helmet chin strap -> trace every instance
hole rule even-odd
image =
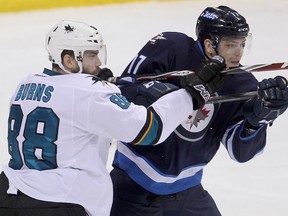
[[[62,63],[59,63],[58,65],[65,73],[69,74],[73,73],[69,71],[65,69],[65,68]]]
[[[78,51],[78,54],[77,51],[74,50],[74,54],[79,67],[80,68],[78,72],[76,73],[82,73],[83,71],[83,62],[82,64],[83,60],[83,56],[82,55],[84,54],[84,50],[82,53],[82,51]]]
[[[78,65],[80,69],[79,70],[77,73],[82,73],[83,71],[83,65],[82,61],[79,61],[77,60]]]
[[[219,55],[218,51],[218,47],[219,41],[220,41],[219,36],[214,36],[216,37],[212,39],[212,47],[215,51],[217,56],[218,55]]]
[[[67,74],[73,74],[73,72],[71,72],[66,69],[65,68],[62,63],[60,63],[58,64],[61,69]],[[83,65],[81,61],[77,61],[79,68],[80,68],[78,72],[75,73],[82,73],[83,71]]]
[[[220,38],[217,37],[210,39],[212,42],[212,47],[214,50],[217,56],[218,55],[219,55],[218,51],[218,47],[219,39]],[[197,42],[199,46],[200,47],[202,52],[207,59],[210,59],[211,57],[207,55],[205,51],[205,47],[203,42],[200,42],[199,38],[197,41]]]

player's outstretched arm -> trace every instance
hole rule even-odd
[[[153,143],[157,142],[158,143],[165,140],[180,123],[185,120],[190,113],[182,118],[182,121],[177,123],[177,118],[183,114],[181,111],[182,107],[187,100],[181,102],[185,96],[180,96],[176,97],[173,95],[177,93],[178,87],[168,83],[162,83],[155,81],[140,84],[137,90],[139,94],[149,99],[148,104],[157,99],[159,99],[149,107],[150,115],[148,113],[148,119],[151,114],[155,118],[153,121],[157,122],[158,127],[154,128],[154,132],[148,132],[147,128],[147,124],[143,127],[147,134],[156,134],[160,131],[162,136],[154,137]],[[225,61],[223,57],[219,56],[216,56],[211,59],[204,61],[197,70],[195,74],[186,77],[182,79],[182,84],[184,88],[192,98],[193,104],[193,109],[195,110],[203,106],[205,102],[209,99],[212,94],[222,87],[226,76],[219,73],[225,68]],[[170,121],[162,124],[162,122],[167,120],[165,112],[172,108],[175,109],[175,113],[169,117]],[[145,145],[143,141],[149,139],[137,136],[133,143]],[[167,104],[163,103],[168,97],[174,97],[169,99],[171,100],[176,99],[176,101]]]
[[[146,145],[161,143],[175,130],[177,126],[183,122],[192,111],[202,107],[212,94],[220,88],[224,83],[224,78],[219,72],[225,68],[225,62],[222,57],[218,56],[203,63],[194,75],[188,76],[183,80],[183,89],[176,90],[168,86],[158,86],[157,83],[152,83],[156,88],[147,85],[143,90],[147,87],[154,91],[159,91],[161,97],[148,108],[130,103],[126,100],[124,96],[118,93],[109,96],[109,99],[99,95],[93,100],[102,106],[109,101],[116,104],[113,106],[105,105],[105,109],[99,108],[94,110],[95,121],[104,123],[100,128],[92,128],[103,136],[108,137],[135,144]]]
[[[117,92],[113,91],[108,95],[104,88],[101,94],[94,94],[91,100],[92,104],[87,106],[94,107],[91,110],[89,115],[84,115],[79,123],[84,128],[88,126],[87,130],[91,131],[100,136],[112,138],[129,143],[141,145],[148,145],[160,143],[166,139],[176,128],[180,124],[191,114],[193,107],[191,97],[185,89],[179,89],[168,93],[161,97],[150,106],[148,107],[138,105],[131,103],[121,94],[119,90]],[[98,87],[107,88],[112,87],[112,84],[105,84],[99,83]],[[117,90],[114,85],[114,90]],[[87,121],[88,125],[85,124]]]
[[[239,162],[244,162],[248,161],[261,152],[264,148],[266,144],[266,131],[267,125],[271,125],[275,119],[279,116],[284,113],[288,106],[288,95],[287,80],[283,77],[278,76],[274,78],[266,79],[258,83],[258,92],[259,96],[254,98],[247,101],[243,109],[244,118],[244,122],[228,130],[222,141],[225,145],[228,151],[231,158]]]

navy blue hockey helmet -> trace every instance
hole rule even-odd
[[[245,18],[236,11],[226,6],[221,6],[217,7],[207,7],[200,15],[197,21],[196,28],[196,34],[203,46],[203,41],[208,38],[209,39],[216,40],[214,45],[217,47],[218,41],[221,37],[228,36],[236,36],[234,37],[242,36],[246,37],[249,33],[249,26],[247,23]]]

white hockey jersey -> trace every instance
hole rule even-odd
[[[16,194],[18,190],[33,198],[46,201],[76,203],[82,205],[90,216],[108,216],[112,202],[112,184],[106,166],[108,152],[112,138],[127,142],[142,144],[155,144],[164,141],[175,128],[190,114],[193,107],[191,98],[185,90],[181,89],[173,92],[162,97],[152,105],[150,110],[130,103],[120,94],[120,90],[114,85],[102,81],[95,77],[86,74],[77,74],[61,75],[45,68],[44,73],[31,75],[21,81],[11,99],[8,129],[8,145],[11,158],[8,166],[4,166],[3,169],[9,180],[10,186],[7,193]]]

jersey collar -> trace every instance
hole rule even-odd
[[[43,73],[47,75],[52,76],[63,75],[59,73],[46,68],[44,68]]]
[[[203,48],[199,39],[196,40],[198,41],[196,41],[199,48],[202,54],[205,55]]]

